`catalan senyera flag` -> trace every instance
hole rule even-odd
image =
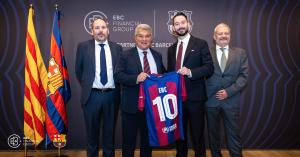
[[[44,125],[45,121],[46,99],[46,95],[48,79],[47,74],[46,68],[42,58],[37,39],[33,22],[34,11],[32,7],[29,8],[26,42],[26,46],[25,69],[25,78],[24,101],[24,133],[25,137],[29,138],[36,146],[44,139],[45,135],[45,131]]]
[[[51,38],[50,55],[49,63],[48,68],[48,77],[49,81],[47,93],[47,109],[46,120],[47,140],[49,137],[51,141],[45,142],[48,144],[54,139],[55,135],[62,134],[66,134],[67,132],[68,124],[66,112],[66,104],[71,96],[71,92],[69,82],[69,77],[66,63],[65,59],[64,54],[60,32],[60,13],[57,9],[54,14],[52,30]]]

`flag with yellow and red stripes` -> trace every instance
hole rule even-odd
[[[24,100],[24,133],[25,137],[29,138],[36,146],[43,140],[45,136],[44,125],[45,121],[46,99],[46,93],[48,80],[46,68],[43,61],[37,39],[34,26],[33,19],[34,11],[32,7],[29,8],[27,31],[26,40],[26,46],[25,69],[25,77]]]

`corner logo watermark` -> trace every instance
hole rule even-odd
[[[32,146],[34,145],[34,141],[33,143],[28,137],[23,137],[22,139],[19,135],[15,134],[11,134],[7,139],[8,146],[15,149],[21,146],[21,144],[24,145],[28,146]]]
[[[16,134],[13,134],[9,136],[7,140],[8,144],[11,148],[18,148],[20,145],[22,141],[21,140],[20,136]]]

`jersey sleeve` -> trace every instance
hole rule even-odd
[[[138,110],[143,111],[144,110],[145,96],[143,85],[143,83],[140,83],[139,93],[138,106]]]
[[[180,75],[180,79],[181,91],[182,100],[184,103],[187,99],[187,95],[185,83],[183,75]]]

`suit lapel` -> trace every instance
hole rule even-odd
[[[232,58],[234,54],[234,53],[233,49],[229,47],[228,52],[228,57],[225,68],[224,73],[226,70],[227,69],[228,69],[232,60]]]
[[[221,71],[220,64],[217,58],[216,46],[215,48],[214,46],[211,50],[211,54],[213,61],[215,69],[216,68],[218,68],[214,70],[216,70],[220,73],[223,73]]]
[[[114,43],[108,42],[109,43],[109,47],[111,52],[111,56],[113,69],[114,69],[116,62],[117,56],[116,55],[116,51],[117,51],[115,46],[112,44]]]
[[[135,48],[137,47],[133,48],[133,58],[134,56],[133,60],[137,63],[134,65],[137,65],[138,71],[141,72],[143,71],[141,63],[138,52],[137,48]]]
[[[184,65],[187,59],[192,51],[192,47],[193,47],[195,41],[192,35],[189,40],[187,48],[185,54],[183,62],[183,66]]]
[[[96,68],[95,65],[96,67],[95,63],[96,62],[95,59],[95,41],[94,40],[90,40],[88,47],[88,52],[90,57],[91,56],[92,63],[93,67],[95,67],[94,69],[96,69]]]
[[[158,52],[154,51],[156,50],[151,49],[150,50],[152,54],[156,64],[157,70],[158,73],[162,73],[162,69],[160,68],[161,66],[160,65],[159,56],[157,56]]]
[[[176,53],[178,41],[171,47],[171,54],[172,52],[171,57],[172,57],[171,60],[171,65],[170,65],[172,69],[170,70],[175,70],[176,60]]]

